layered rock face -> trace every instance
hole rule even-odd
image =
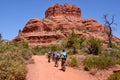
[[[80,8],[78,8],[74,5],[70,5],[66,4],[62,5],[58,4],[56,4],[52,6],[46,10],[45,15],[46,19],[48,17],[61,15],[64,16],[69,16],[80,17],[81,16],[81,12]]]
[[[13,42],[21,42],[26,41],[28,42],[30,46],[34,47],[35,46],[43,46],[56,45],[60,45],[62,40],[67,38],[73,29],[78,36],[79,37],[83,37],[88,38],[92,37],[105,41],[107,41],[107,35],[106,33],[107,29],[102,25],[95,20],[93,19],[88,19],[86,20],[82,19],[81,14],[81,10],[74,5],[70,5],[66,4],[65,5],[55,4],[48,8],[45,13],[45,19],[34,18],[34,19],[29,20],[25,26],[21,31],[20,29],[18,35],[14,40],[13,38]],[[120,39],[113,37],[113,40],[116,42],[120,42]]]

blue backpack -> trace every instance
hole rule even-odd
[[[62,52],[62,58],[67,58],[67,56],[66,52]]]
[[[59,58],[60,56],[59,52],[58,54],[57,52],[55,55],[56,58]]]

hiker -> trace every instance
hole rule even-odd
[[[56,52],[52,51],[52,61],[55,61],[55,53]]]
[[[55,55],[55,67],[58,67],[58,62],[60,57],[60,53],[58,52],[56,52]]]
[[[50,64],[51,55],[52,57],[52,52],[50,50],[48,53],[48,61]]]
[[[66,68],[65,65],[67,57],[67,54],[65,50],[63,49],[62,53],[61,54],[62,61],[61,62],[61,70],[65,71]]]

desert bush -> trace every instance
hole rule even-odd
[[[22,49],[21,52],[22,57],[26,60],[29,60],[32,56],[33,53],[32,53],[31,49]]]
[[[29,48],[28,42],[22,42],[20,43],[16,42],[15,41],[14,46],[21,48]]]
[[[107,48],[108,49],[105,49],[101,52],[103,53],[99,55],[101,55],[108,56],[115,59],[116,60],[116,64],[120,64],[120,50],[119,49]]]
[[[116,72],[118,73],[115,73],[109,77],[108,78],[107,80],[120,80],[120,72]]]
[[[85,65],[84,69],[89,71],[90,70],[94,68],[97,69],[106,69],[114,66],[116,63],[115,59],[110,57],[103,56],[100,56],[96,57],[87,57],[84,61],[84,65]]]
[[[92,54],[97,55],[101,53],[101,51],[102,47],[101,49],[102,44],[100,40],[97,40],[93,38],[91,38],[86,42],[86,46],[87,52],[88,54]]]
[[[69,52],[68,50],[67,54],[72,55],[73,53],[73,49],[69,49]]]
[[[116,48],[118,47],[117,44],[113,43],[111,45],[112,45],[111,48],[115,49]],[[107,46],[109,49],[110,47],[110,45],[109,43]]]
[[[9,46],[9,50],[7,51],[11,51],[13,53],[17,53],[21,56],[26,60],[29,60],[32,56],[33,53],[32,52],[31,47],[30,49],[27,42],[23,42],[21,43],[14,43],[14,45]]]
[[[25,80],[27,72],[26,67],[26,60],[30,59],[32,55],[31,52],[30,48],[26,46],[28,45],[26,44],[22,44],[10,45],[3,43],[5,44],[1,43],[3,44],[0,44],[1,45],[3,46],[0,46],[0,80]]]
[[[25,77],[27,72],[24,59],[21,55],[21,54],[14,52],[16,53],[13,53],[10,51],[7,52],[3,54],[0,54],[0,72],[1,76],[0,74],[0,80],[25,80]]]
[[[18,57],[19,56],[23,58],[25,60],[29,60],[32,56],[32,52],[30,48],[19,47],[13,46],[9,46],[9,48],[4,52],[7,53],[8,52],[12,54],[14,57]],[[13,54],[14,54],[15,55],[13,55]]]
[[[25,67],[25,64],[21,64],[21,61],[17,61],[10,59],[9,60],[5,59],[5,60],[0,61],[0,80],[25,80],[26,75],[27,71]]]
[[[56,45],[52,45],[48,48],[52,51],[58,51],[62,50],[62,47]]]
[[[69,60],[68,64],[72,67],[79,67],[79,61],[77,57],[73,56],[72,55],[69,59]]]
[[[65,48],[72,49],[73,49],[73,54],[76,54],[77,52],[77,48],[79,47],[79,43],[77,42],[79,42],[77,38],[77,33],[76,35],[73,29],[70,35],[69,35],[66,41],[65,43],[64,41],[65,45],[64,43]]]
[[[37,47],[32,48],[32,53],[35,55],[43,55],[48,52],[49,48],[45,47],[41,47],[35,46]]]
[[[32,48],[32,52],[35,56],[36,55],[40,54],[40,48],[38,46],[34,46],[36,47]]]
[[[7,44],[5,43],[0,43],[0,53],[3,53],[9,48]]]
[[[79,46],[80,49],[84,47],[83,44],[84,43],[86,39],[85,38],[81,38],[78,40]]]
[[[119,49],[107,48],[108,49],[104,49],[102,52],[102,55],[108,56],[114,58],[120,58],[120,50]]]

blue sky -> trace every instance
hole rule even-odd
[[[83,19],[86,19],[91,18],[96,19],[99,23],[104,24],[103,15],[105,14],[109,14],[109,16],[115,15],[115,23],[118,25],[113,25],[114,29],[113,30],[113,35],[114,35],[120,38],[120,8],[119,10],[120,4],[120,0],[0,0],[0,33],[2,33],[3,39],[11,40],[17,36],[18,34],[19,29],[23,29],[23,28],[27,22],[28,21],[33,18],[39,18],[43,19],[45,16],[45,10],[53,4],[59,3],[60,4],[66,4],[64,3],[70,4],[74,4],[82,10],[82,15],[81,15]]]

